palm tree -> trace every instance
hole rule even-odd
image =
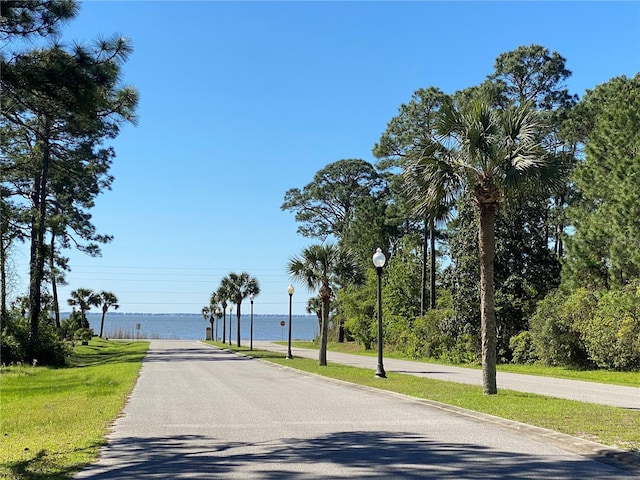
[[[208,306],[204,306],[201,311],[202,316],[205,321],[210,321],[211,325],[211,339],[213,339],[213,316],[210,315],[210,309]]]
[[[89,328],[89,324],[86,317],[86,312],[93,306],[98,306],[100,303],[100,298],[91,289],[79,288],[70,293],[70,297],[67,302],[71,306],[78,306],[81,313],[81,325],[77,328]]]
[[[327,366],[326,356],[330,302],[332,295],[332,285],[346,280],[359,278],[362,273],[361,268],[352,252],[347,250],[341,249],[336,244],[327,244],[325,245],[312,245],[304,249],[300,256],[296,256],[289,260],[288,270],[292,278],[304,284],[311,290],[319,289],[318,296],[322,303],[322,316],[320,333],[319,366]]]
[[[210,297],[208,309],[209,313],[212,331],[212,339],[213,337],[213,331],[214,323],[215,319],[220,319],[223,315],[220,306],[223,302],[222,302],[218,292],[214,290]],[[217,336],[217,323],[216,325],[216,338]],[[226,302],[224,302],[224,308],[226,308]]]
[[[112,307],[117,310],[119,307],[118,300],[115,294],[111,292],[103,291],[98,295],[98,302],[95,304],[102,307],[102,311],[100,329],[99,337],[102,338],[104,321],[107,312],[110,307]]]
[[[222,323],[222,343],[225,343],[225,339],[227,338],[227,301],[229,298],[229,292],[227,292],[225,283],[221,281],[218,289],[214,292],[216,296],[219,300],[222,307],[222,314],[223,318]],[[229,332],[229,338],[231,338],[231,332]],[[213,298],[213,293],[211,295]]]
[[[463,108],[459,109],[450,101],[443,105],[438,127],[442,144],[449,148],[445,155],[434,155],[434,146],[426,147],[421,155],[413,158],[407,166],[422,177],[426,186],[424,203],[433,207],[439,203],[455,198],[463,191],[470,190],[474,196],[479,212],[478,236],[479,240],[483,389],[485,394],[497,394],[496,375],[496,324],[494,296],[495,219],[497,210],[506,199],[523,188],[525,184],[535,184],[538,188],[555,186],[554,166],[549,158],[543,155],[537,136],[540,126],[537,115],[528,103],[501,109],[493,108],[481,99],[475,99]]]
[[[256,278],[251,276],[245,272],[239,273],[241,274],[231,273],[222,279],[221,283],[221,287],[226,293],[227,298],[233,303],[237,305],[236,313],[237,317],[237,346],[241,347],[241,302],[251,294],[257,295],[260,291],[258,282]]]

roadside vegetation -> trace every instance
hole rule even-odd
[[[483,394],[481,386],[473,386],[388,372],[386,380],[376,379],[371,370],[329,363],[325,367],[319,366],[317,361],[296,357],[289,359],[279,352],[252,350],[245,348],[231,347],[214,343],[219,346],[246,355],[318,375],[369,387],[390,391],[421,399],[433,401],[532,425],[629,451],[636,452],[640,451],[640,412],[636,411],[501,389],[499,395],[490,396]]]
[[[148,342],[109,341],[94,337],[87,346],[77,345],[68,360],[68,366],[63,368],[20,366],[3,367],[1,371],[0,396],[1,435],[0,448],[0,478],[9,480],[62,479],[70,478],[75,471],[94,460],[100,447],[106,443],[105,437],[113,421],[120,413],[137,379],[142,360],[148,348]]]

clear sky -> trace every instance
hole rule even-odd
[[[547,2],[458,2],[351,2],[83,1],[79,15],[64,28],[62,42],[86,43],[99,36],[122,35],[130,38],[135,50],[123,70],[123,81],[140,90],[139,126],[126,126],[111,144],[116,149],[113,190],[99,196],[92,217],[99,232],[114,235],[114,242],[103,246],[100,259],[70,252],[72,270],[60,294],[65,301],[70,291],[80,287],[116,292],[123,312],[198,313],[227,273],[247,271],[259,280],[262,292],[255,300],[255,314],[288,313],[288,259],[316,241],[298,236],[293,213],[280,211],[286,189],[307,185],[316,171],[339,159],[360,158],[373,163],[372,148],[398,109],[418,88],[436,86],[448,93],[481,83],[492,72],[496,56],[522,45],[539,44],[564,56],[573,75],[568,82],[570,92],[578,95],[618,75],[632,76],[640,70],[640,2]],[[293,311],[302,314],[311,291],[294,283]],[[26,248],[16,256],[17,271],[23,277],[17,293],[25,293],[27,285]]]

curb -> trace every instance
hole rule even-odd
[[[331,383],[364,390],[378,394],[384,395],[436,409],[480,423],[490,424],[506,430],[515,431],[521,435],[540,442],[552,445],[560,449],[624,470],[640,477],[640,452],[632,452],[612,447],[540,427],[534,426],[511,420],[431,400],[414,397],[399,393],[331,378],[297,369],[292,367],[271,362],[244,353],[227,350],[233,353],[280,368],[296,371],[300,374],[316,378]]]

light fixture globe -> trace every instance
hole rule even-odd
[[[376,252],[373,256],[373,263],[376,268],[381,268],[385,265],[386,261],[386,258],[381,249],[382,248],[377,248]]]
[[[293,294],[295,290],[293,286],[293,285],[290,284],[287,289],[287,291],[289,295],[293,295]]]

